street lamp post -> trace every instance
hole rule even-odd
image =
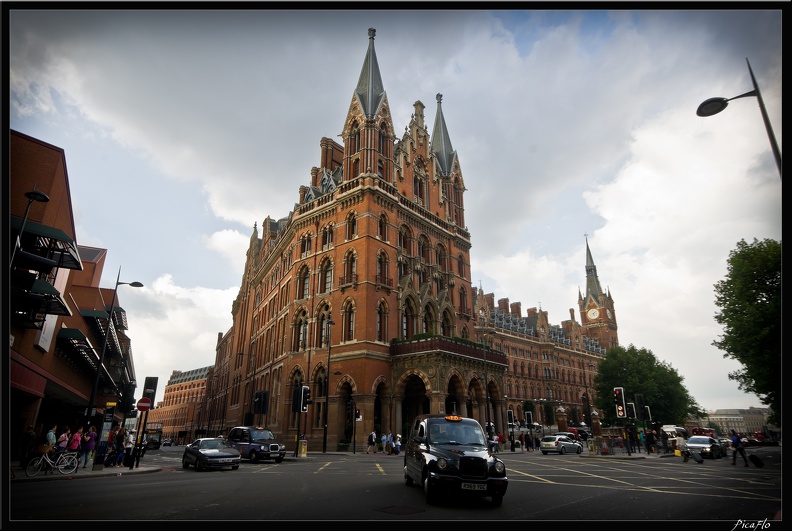
[[[544,421],[543,419],[544,415],[544,411],[543,411],[546,400],[545,398],[539,398],[535,400],[540,403],[539,404],[539,412],[540,422],[542,430],[542,434],[544,437]]]
[[[15,244],[10,260],[9,267],[12,267],[17,250],[21,248],[21,239],[28,217],[31,206],[33,202],[40,202],[45,203],[49,201],[50,199],[47,194],[34,189],[23,194],[28,198],[28,201],[22,221],[21,225],[16,237]]]
[[[584,365],[584,380],[586,401],[586,405],[588,412],[588,424],[591,429],[592,424],[591,411],[591,407],[590,396],[587,384],[588,382],[588,378],[585,369]],[[589,368],[592,373],[594,369],[594,364],[589,364]]]
[[[323,414],[323,422],[324,426],[323,431],[323,447],[322,452],[326,454],[327,448],[328,422],[329,396],[329,385],[330,365],[331,343],[331,326],[335,324],[330,318],[329,314],[326,323],[327,331],[326,335],[327,345],[327,365],[325,373],[325,402]],[[351,421],[355,422],[354,417]]]
[[[128,285],[132,287],[143,287],[143,284],[137,281],[129,283],[120,281],[120,266],[113,292],[113,295],[107,320],[107,324],[104,335],[102,349],[99,357],[97,369],[91,394],[88,403],[88,407],[86,411],[86,424],[89,424],[92,412],[95,408],[95,401],[101,374],[104,369],[104,361],[109,340],[117,294],[118,286],[123,285]],[[103,423],[100,423],[98,428],[97,441],[101,441],[102,437]],[[94,462],[91,468],[96,469],[97,464],[96,462],[100,452],[96,451]]]
[[[710,98],[701,103],[697,109],[696,114],[701,117],[709,117],[721,112],[728,106],[728,102],[740,98],[752,96],[756,96],[758,101],[763,120],[779,172],[779,176],[782,180],[782,163],[780,151],[775,138],[759,88],[747,57],[746,60],[747,64],[754,88],[755,89],[735,97],[729,98],[718,97]]]

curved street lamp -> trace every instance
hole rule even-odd
[[[113,291],[113,295],[107,320],[107,324],[94,382],[91,394],[88,403],[88,408],[86,412],[86,422],[89,423],[92,413],[95,408],[95,399],[101,374],[104,369],[104,361],[110,334],[110,328],[112,324],[117,291],[119,285],[128,285],[132,287],[143,287],[142,283],[136,281],[130,283],[120,282],[120,266],[117,278]],[[101,422],[98,429],[97,441],[101,441],[103,424]],[[92,467],[96,470],[99,452],[95,452],[95,458]]]
[[[23,194],[28,198],[28,201],[20,228],[17,234],[14,249],[13,249],[10,261],[10,267],[12,267],[17,250],[21,248],[21,239],[28,217],[31,206],[33,202],[40,202],[44,203],[49,202],[50,199],[48,195],[43,192],[34,189]]]
[[[697,109],[696,114],[701,117],[708,117],[719,113],[728,107],[728,102],[737,99],[756,95],[762,116],[778,169],[780,178],[782,179],[782,163],[781,156],[771,124],[756,80],[747,58],[746,60],[754,88],[755,89],[735,97],[729,98],[718,97],[710,98],[701,103]]]

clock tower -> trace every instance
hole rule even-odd
[[[579,306],[583,333],[590,338],[598,341],[601,347],[607,349],[618,346],[617,326],[614,305],[610,292],[604,292],[601,287],[589,246],[586,237],[586,291],[584,296],[579,290]]]

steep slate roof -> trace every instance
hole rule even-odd
[[[442,175],[450,175],[457,153],[453,150],[441,107],[442,95],[438,93],[436,97],[437,103],[437,110],[432,137],[432,148],[441,171]]]
[[[355,92],[365,116],[370,119],[375,117],[385,97],[385,93],[374,48],[374,38],[376,31],[373,27],[368,30],[370,40],[363,66]]]

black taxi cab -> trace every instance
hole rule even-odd
[[[284,461],[286,450],[285,445],[276,440],[275,436],[271,430],[260,426],[238,426],[230,429],[227,439],[240,453],[243,459],[248,459],[255,464],[261,460],[273,460],[277,463]]]
[[[436,503],[442,494],[467,495],[490,497],[494,506],[501,506],[508,484],[505,464],[489,452],[485,434],[480,424],[474,419],[453,415],[419,415],[413,422],[410,434],[404,447],[404,479],[407,486],[418,484],[422,486],[427,504]]]

